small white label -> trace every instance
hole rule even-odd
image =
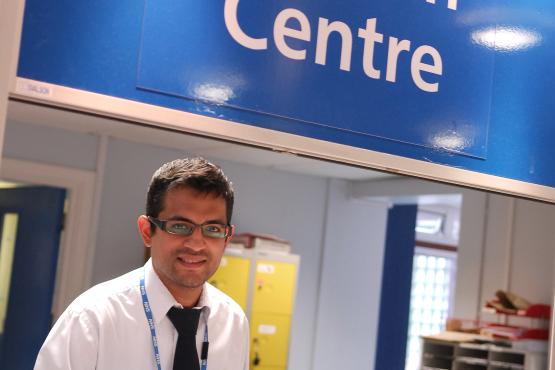
[[[228,259],[226,257],[222,257],[221,261],[220,262],[220,267],[224,267],[228,265]]]
[[[48,97],[52,97],[53,93],[52,87],[42,84],[31,82],[25,81],[21,83],[18,83],[17,88],[18,92],[26,95],[33,96]]]
[[[258,333],[261,334],[272,335],[276,334],[277,330],[276,326],[272,325],[259,325],[258,328]]]
[[[257,270],[259,273],[274,274],[275,272],[275,266],[273,265],[267,264],[263,264],[261,263],[257,265]]]

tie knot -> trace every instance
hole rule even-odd
[[[196,336],[197,329],[201,311],[200,309],[196,309],[182,308],[172,307],[167,314],[170,320],[176,329],[180,336]]]

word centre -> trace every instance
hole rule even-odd
[[[302,11],[292,8],[288,8],[279,12],[274,21],[273,32],[273,40],[276,47],[285,57],[296,60],[307,60],[307,48],[293,48],[287,42],[287,37],[308,43],[312,41],[312,30],[308,18]],[[438,77],[432,76],[442,76],[443,66],[441,55],[435,48],[429,45],[421,45],[415,49],[410,57],[410,70],[413,82],[422,91],[433,93],[440,91]],[[328,42],[331,34],[336,33],[340,36],[341,42],[340,62],[339,68],[347,72],[351,70],[353,39],[351,28],[345,23],[340,21],[331,21],[319,16],[318,22],[314,63],[326,66]],[[374,58],[374,51],[378,44],[384,44],[384,35],[377,31],[377,18],[366,19],[365,28],[359,28],[357,36],[362,39],[363,49],[362,65],[364,72],[369,78],[376,79],[382,78],[382,71],[375,67]],[[227,30],[235,41],[246,48],[254,50],[266,50],[268,46],[268,37],[255,38],[248,35],[240,26],[237,15],[239,0],[225,0],[224,17]],[[405,54],[409,56],[411,52],[412,41],[389,36],[387,44],[387,56],[385,72],[385,80],[392,83],[397,83],[398,60]],[[287,25],[292,20],[296,21],[298,28],[292,28]],[[427,73],[425,80],[423,73]]]

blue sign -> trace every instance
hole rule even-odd
[[[306,137],[555,188],[555,144],[555,107],[553,93],[555,82],[555,4],[552,0],[413,0],[409,1],[253,0],[215,0],[170,2],[166,0],[27,0],[17,76],[120,98]]]
[[[339,130],[433,148],[438,148],[482,158],[486,158],[487,140],[493,73],[493,50],[475,42],[472,37],[474,24],[460,20],[460,15],[479,11],[484,2],[465,0],[462,10],[457,10],[457,1],[450,0],[441,6],[432,6],[424,0],[352,1],[339,3],[335,0],[257,1],[238,0],[204,1],[146,0],[143,27],[137,86],[142,89],[188,99],[209,102]]]

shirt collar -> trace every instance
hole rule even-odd
[[[175,299],[159,278],[152,265],[152,261],[150,258],[144,266],[145,282],[145,287],[153,317],[156,324],[159,324],[160,321],[165,318],[167,313],[172,306],[182,307]],[[205,282],[197,307],[202,309],[202,314],[207,322],[210,313],[211,300],[208,291],[208,285]]]

